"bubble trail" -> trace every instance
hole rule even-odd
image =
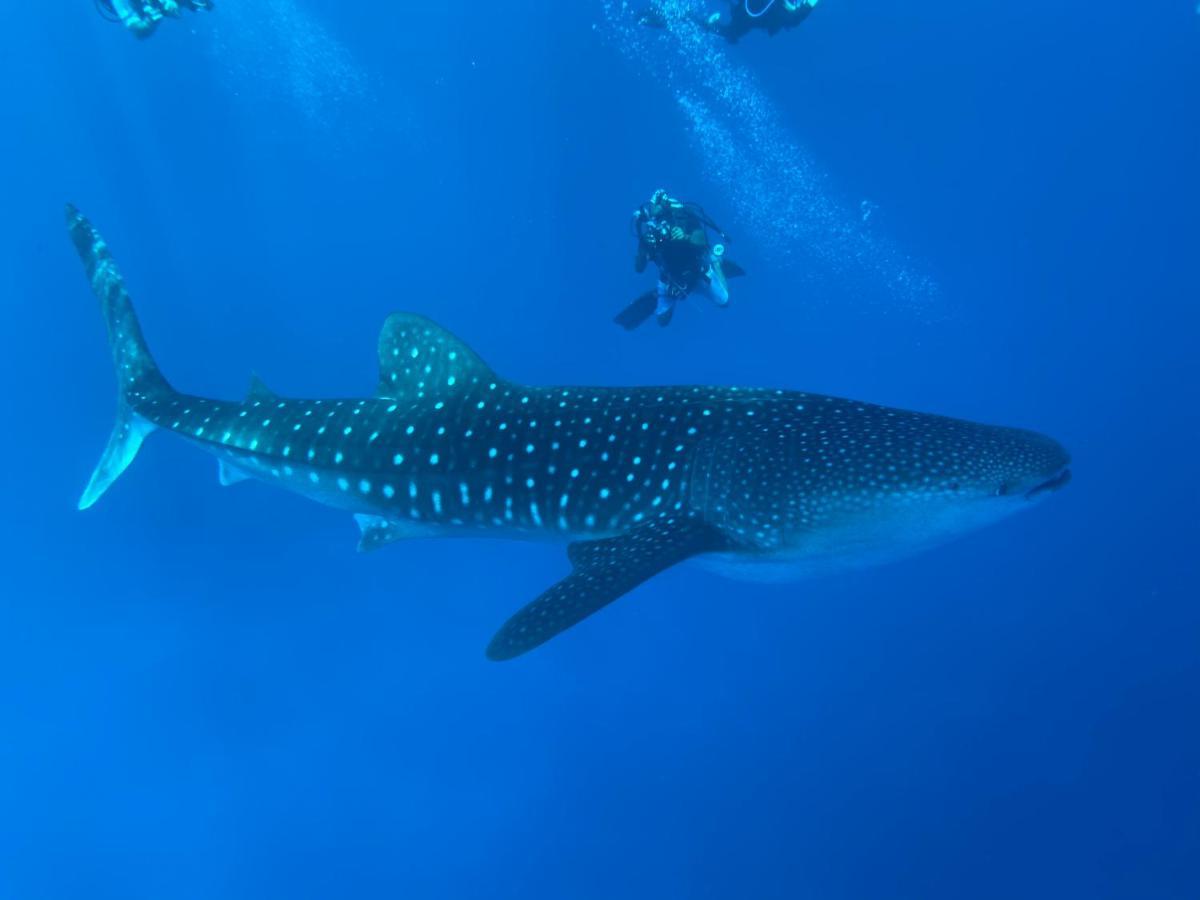
[[[231,3],[222,6],[212,51],[224,70],[232,91],[252,99],[285,100],[314,128],[329,129],[348,110],[365,105],[369,100],[369,78],[349,51],[317,20],[298,6],[294,0],[260,0],[255,4]]]
[[[892,243],[869,228],[859,205],[839,198],[822,166],[787,131],[776,108],[750,71],[732,60],[723,45],[700,25],[703,6],[689,0],[659,0],[650,6],[660,27],[652,28],[639,24],[639,15],[628,2],[604,1],[607,27],[621,53],[666,86],[686,122],[693,145],[701,157],[706,175],[723,189],[740,222],[773,261],[803,268],[808,276],[833,275],[855,296],[885,295],[893,306],[898,304],[914,312],[927,311],[939,294],[937,284]]]

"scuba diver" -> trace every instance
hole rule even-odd
[[[806,19],[819,0],[729,0],[729,12],[716,11],[708,15],[697,14],[694,19],[700,27],[722,37],[732,45],[753,30],[765,30],[770,36],[797,26]],[[667,27],[667,18],[661,9],[653,8],[641,14],[639,23],[651,27]]]
[[[724,258],[724,244],[710,242],[709,233],[714,233],[724,243],[730,239],[697,204],[677,201],[660,188],[633,216],[632,229],[638,240],[634,269],[641,274],[649,262],[655,262],[659,274],[657,286],[639,297],[613,319],[627,330],[635,329],[653,314],[662,327],[670,323],[677,301],[693,293],[704,294],[722,308],[730,302],[726,278],[745,274],[741,268]]]
[[[731,44],[736,43],[752,30],[763,29],[772,37],[782,30],[787,30],[795,27],[805,20],[819,0],[766,0],[755,7],[755,0],[731,0],[728,13],[716,12],[707,17],[702,24],[708,30],[723,37]]]
[[[183,9],[194,11],[209,10],[213,8],[212,0],[94,0],[97,10],[103,18],[109,21],[122,23],[139,38],[149,37],[166,16],[179,17]]]

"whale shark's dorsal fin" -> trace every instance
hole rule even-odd
[[[278,402],[281,398],[267,386],[258,375],[252,372],[245,402],[250,403],[256,401],[264,403],[271,402]]]
[[[531,650],[587,617],[660,572],[692,556],[729,549],[729,542],[721,532],[695,515],[663,515],[646,521],[615,537],[569,544],[568,552],[574,571],[511,617],[493,637],[487,649],[487,656],[494,660],[507,660]]]
[[[425,317],[410,313],[393,313],[385,322],[380,334],[378,349],[380,366],[379,397],[412,400],[481,384],[486,386],[498,383],[500,379],[478,356],[470,347],[445,329]]]

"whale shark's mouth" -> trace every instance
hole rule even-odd
[[[1031,500],[1043,493],[1056,491],[1060,489],[1070,482],[1072,476],[1070,468],[1065,467],[1053,477],[1033,487],[1025,493],[1025,499]]]

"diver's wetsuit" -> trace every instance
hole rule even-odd
[[[692,293],[702,293],[722,307],[729,302],[729,294],[714,269],[718,264],[714,258],[704,228],[701,226],[693,230],[679,233],[656,246],[652,258],[660,271],[656,290],[657,302],[655,312],[662,324],[666,324],[673,313],[675,302]]]
[[[730,0],[730,10],[726,13],[715,13],[703,22],[705,28],[723,37],[730,43],[736,43],[747,34],[754,30],[765,30],[771,37],[780,31],[796,27],[806,19],[816,4],[816,0]],[[756,14],[751,16],[751,10]]]
[[[177,17],[183,9],[194,11],[211,10],[213,6],[212,0],[97,0],[98,7],[103,14],[109,15],[123,24],[137,36],[142,38],[150,36],[164,17],[170,16]]]
[[[708,235],[710,229],[725,239],[719,227],[698,207],[675,200],[660,190],[634,214],[633,226],[639,240],[634,269],[641,273],[652,260],[660,271],[656,290],[639,298],[632,306],[617,317],[617,322],[627,328],[634,328],[653,312],[662,326],[669,322],[676,302],[691,293],[703,293],[719,306],[728,305],[729,297],[720,263],[721,245],[711,246]]]

